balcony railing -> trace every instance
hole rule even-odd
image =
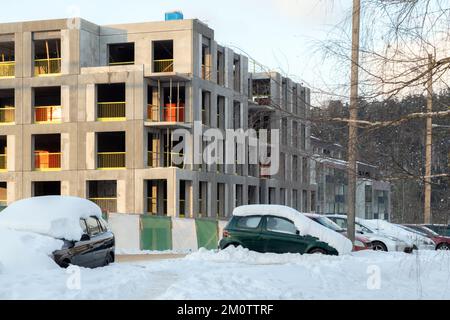
[[[153,168],[161,167],[160,166],[160,152],[148,151],[148,159],[147,161],[148,167]]]
[[[174,59],[164,59],[160,60],[154,60],[154,71],[155,73],[168,72],[173,72],[174,68],[173,69],[174,63]]]
[[[122,169],[126,167],[125,163],[126,153],[124,152],[100,152],[98,153],[97,164],[97,168],[100,169]]]
[[[206,65],[202,65],[202,79],[207,80],[211,80],[211,67]]]
[[[13,123],[15,122],[15,108],[13,107],[3,107],[5,108],[0,108],[0,124],[4,124]]]
[[[156,197],[147,197],[147,214],[154,215],[158,215],[158,202]],[[163,199],[163,215],[167,215],[167,199]]]
[[[185,122],[185,107],[184,103],[179,103],[178,106],[175,102],[171,104],[167,104],[162,108],[158,106],[148,105],[147,114],[148,121],[155,122]]]
[[[173,167],[184,168],[184,153],[166,152],[163,153],[164,157],[162,161],[161,158],[161,153],[153,151],[148,151],[148,167],[152,168],[165,167]],[[175,158],[177,157],[181,157],[179,158],[183,160],[179,164],[175,163]]]
[[[60,58],[52,58],[50,59],[36,59],[35,62],[35,75],[37,76],[53,74],[60,74],[61,72],[61,63],[62,59]]]
[[[0,171],[6,171],[7,169],[7,155],[5,154],[0,154]]]
[[[37,106],[39,107],[35,107],[35,122],[38,123],[61,123],[62,119],[62,110],[61,106]]]
[[[114,213],[118,212],[117,211],[117,198],[112,198],[114,197],[107,198],[103,197],[101,198],[89,198],[89,200],[93,202],[99,206],[103,212]]]
[[[13,61],[8,61],[4,62],[0,62],[0,77],[15,77],[15,62]]]
[[[56,171],[61,170],[61,153],[52,153],[44,151],[35,151],[35,163],[34,167],[36,171]]]
[[[127,65],[132,65],[136,62],[132,61],[123,61],[121,62],[109,62],[109,66]]]
[[[99,102],[97,105],[97,120],[102,121],[122,121],[126,119],[126,103],[124,102]]]

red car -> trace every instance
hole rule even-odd
[[[328,218],[324,216],[316,214],[304,214],[309,218],[318,223],[330,229],[343,235],[348,238],[347,230],[344,229]],[[353,248],[353,251],[369,250],[373,249],[371,241],[367,238],[363,236],[359,235],[355,235],[355,240]]]
[[[424,234],[431,239],[436,243],[436,250],[450,250],[450,237],[442,236],[425,226],[421,225],[404,225],[407,227],[414,230]]]

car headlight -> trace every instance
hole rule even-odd
[[[358,240],[355,240],[354,245],[358,247],[365,247],[365,245],[362,241]]]
[[[422,242],[426,245],[434,245],[434,242],[430,240],[425,240]]]

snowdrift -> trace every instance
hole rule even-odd
[[[4,274],[19,273],[30,273],[39,272],[43,270],[55,269],[59,269],[56,263],[52,260],[51,255],[55,250],[61,249],[64,241],[33,233],[12,230],[0,227],[0,275]]]
[[[322,241],[327,243],[338,251],[339,254],[351,253],[353,247],[350,241],[346,237],[323,226],[310,219],[296,210],[289,207],[276,205],[250,205],[236,208],[233,213],[234,216],[268,215],[272,215],[284,217],[294,222],[295,225],[302,235],[310,235],[318,238]]]
[[[82,230],[79,223],[79,219],[94,216],[101,217],[101,209],[95,204],[88,200],[74,197],[58,196],[49,196],[45,197],[39,197],[21,200],[14,203],[0,213],[0,228],[6,228],[18,231],[23,231],[35,233],[59,239],[63,239],[76,241],[80,239],[82,235]]]

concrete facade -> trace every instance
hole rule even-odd
[[[14,42],[14,77],[0,77],[0,90],[14,90],[14,122],[0,124],[0,136],[6,136],[6,168],[0,171],[0,182],[7,182],[7,199],[0,199],[9,204],[20,199],[38,195],[37,182],[58,182],[59,194],[90,198],[109,211],[140,214],[144,213],[195,218],[199,217],[226,218],[237,204],[269,202],[269,188],[274,188],[277,195],[275,201],[310,211],[312,194],[315,189],[309,178],[297,183],[292,176],[292,155],[304,156],[309,148],[309,126],[305,120],[305,147],[300,151],[291,141],[284,143],[281,149],[286,155],[286,171],[289,178],[278,176],[262,179],[258,172],[250,174],[248,164],[238,170],[234,164],[222,167],[185,164],[181,168],[165,163],[164,135],[179,127],[193,132],[195,122],[203,122],[201,130],[220,127],[223,131],[235,127],[234,110],[238,105],[240,126],[245,130],[249,127],[249,101],[253,109],[258,108],[252,99],[251,81],[264,76],[248,74],[248,58],[220,45],[214,40],[214,31],[197,20],[184,20],[105,26],[99,26],[81,19],[55,20],[0,24],[0,42]],[[114,103],[100,101],[100,86],[108,86],[112,84],[124,84],[124,98],[114,104],[124,108],[125,115],[99,120],[100,103]],[[38,105],[37,88],[58,88],[60,121],[37,122]],[[60,146],[52,146],[58,161],[56,168],[40,168],[42,159],[36,148],[38,138],[45,147],[49,133],[59,137]],[[132,44],[134,52],[133,61],[111,64],[111,45]],[[102,138],[102,133],[115,133],[124,134],[124,148],[118,152],[100,152],[102,143],[116,150],[122,143]],[[166,117],[176,105],[176,114],[183,111],[183,118],[173,121],[152,119],[154,110],[162,117]],[[38,69],[37,41],[45,41],[47,58]],[[305,109],[309,104],[309,90],[273,73],[276,79],[305,92]],[[101,168],[101,153],[107,153],[104,158],[124,165]],[[111,190],[100,190],[92,184],[99,181],[114,182]],[[36,73],[49,69],[54,60],[59,64],[57,72]],[[273,84],[273,95],[282,98],[283,88]],[[283,100],[284,108],[292,108],[292,96],[285,93],[289,100]],[[46,120],[54,115],[54,110],[44,106]],[[293,200],[294,189],[300,196],[306,191],[304,200]],[[154,59],[158,53],[172,55],[167,59]],[[56,43],[56,49],[48,49],[50,40]],[[158,157],[156,166],[149,157]],[[280,190],[284,190],[284,200],[280,199]],[[186,157],[193,159],[196,152],[192,152]],[[292,119],[287,127],[292,133]],[[193,147],[198,142],[188,141]],[[281,117],[276,126],[281,127]],[[149,152],[150,145],[156,149]],[[304,201],[305,207],[298,206]],[[166,92],[170,92],[169,101]]]
[[[318,188],[318,195],[316,212],[323,214],[347,214],[347,209],[348,181],[347,177],[348,163],[342,159],[343,151],[343,147],[338,144],[329,144],[315,137],[311,137],[312,148],[314,155],[313,157],[316,163],[316,177]],[[366,163],[358,162],[358,171],[356,193],[356,216],[363,219],[379,219],[390,220],[391,212],[391,186],[389,182],[383,181],[378,178],[378,167]]]

